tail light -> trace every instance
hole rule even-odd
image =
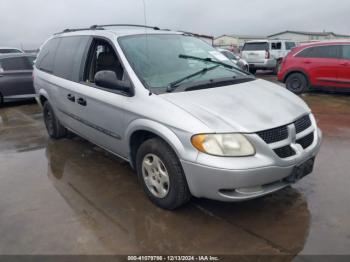
[[[271,52],[267,51],[266,50],[265,59],[269,59],[270,57],[270,53]]]

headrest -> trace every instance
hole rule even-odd
[[[113,53],[107,52],[102,52],[104,53],[100,53],[97,60],[98,65],[108,66],[112,66],[118,63],[116,62],[118,61]]]

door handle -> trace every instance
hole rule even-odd
[[[71,94],[68,94],[67,97],[67,99],[71,101],[71,102],[75,102],[75,96]]]
[[[311,64],[311,61],[304,61],[304,64]]]
[[[86,106],[87,104],[86,100],[82,98],[78,98],[77,102],[79,105]]]
[[[340,63],[340,65],[344,66],[348,66],[350,64],[347,62],[343,63]]]

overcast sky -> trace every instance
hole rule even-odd
[[[321,31],[325,30],[345,34],[350,34],[350,0],[340,0],[334,1],[320,0],[217,0],[145,0],[146,4],[147,21],[148,25],[156,25],[160,27],[190,31],[203,34],[208,34],[216,36],[224,34],[242,34],[265,35],[271,34],[286,30]],[[36,48],[50,35],[65,28],[89,26],[93,24],[116,23],[133,23],[144,24],[143,0],[0,0],[0,46],[11,46],[20,47],[21,42],[25,48]]]

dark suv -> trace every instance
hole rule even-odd
[[[33,67],[33,62],[35,59],[35,55],[15,54],[8,54],[4,55],[0,55],[0,105],[4,102],[22,99],[35,98],[35,91],[33,85],[32,75]]]

